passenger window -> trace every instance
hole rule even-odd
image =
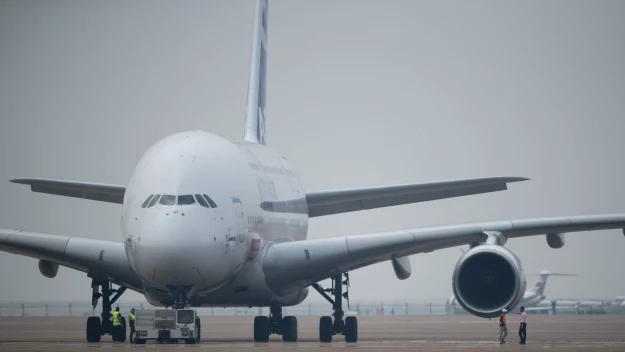
[[[154,196],[147,206],[147,208],[149,208],[155,205],[158,200],[159,200],[160,196],[159,194],[158,194]]]
[[[192,195],[181,195],[179,196],[178,197],[178,205],[191,205],[195,203],[195,201]]]
[[[141,208],[146,208],[146,207],[154,195],[150,195],[144,202],[141,206]]]
[[[216,208],[217,206],[215,202],[209,197],[205,194],[203,195],[208,203],[212,208]]]
[[[200,205],[204,207],[209,208],[209,206],[205,199],[201,196],[201,195],[197,194],[195,196],[197,200],[197,201]]]
[[[163,195],[160,200],[159,203],[160,204],[170,206],[175,204],[176,200],[176,196],[172,195]]]

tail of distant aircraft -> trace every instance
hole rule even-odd
[[[540,280],[536,283],[535,287],[528,290],[529,291],[536,294],[543,295],[546,285],[547,280],[549,276],[577,276],[574,274],[558,273],[554,273],[547,271],[541,271],[539,277],[540,275]]]
[[[253,37],[249,77],[249,81],[245,127],[244,140],[249,142],[256,143],[265,144],[265,133],[266,129],[265,125],[266,87],[267,49],[268,2],[268,0],[257,0],[255,12]]]

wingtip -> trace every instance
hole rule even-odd
[[[522,177],[509,177],[509,181],[507,182],[519,182],[528,181],[532,180],[530,178]]]

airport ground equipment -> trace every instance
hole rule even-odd
[[[184,341],[187,344],[194,344],[200,342],[201,332],[201,323],[196,311],[192,309],[140,309],[136,311],[135,330],[135,340],[136,344],[144,344],[148,341],[154,341],[162,343],[167,343]]]

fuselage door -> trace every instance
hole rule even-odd
[[[232,200],[234,214],[237,225],[237,237],[239,242],[245,242],[247,234],[247,228],[244,216],[243,207],[240,198],[233,197]]]

